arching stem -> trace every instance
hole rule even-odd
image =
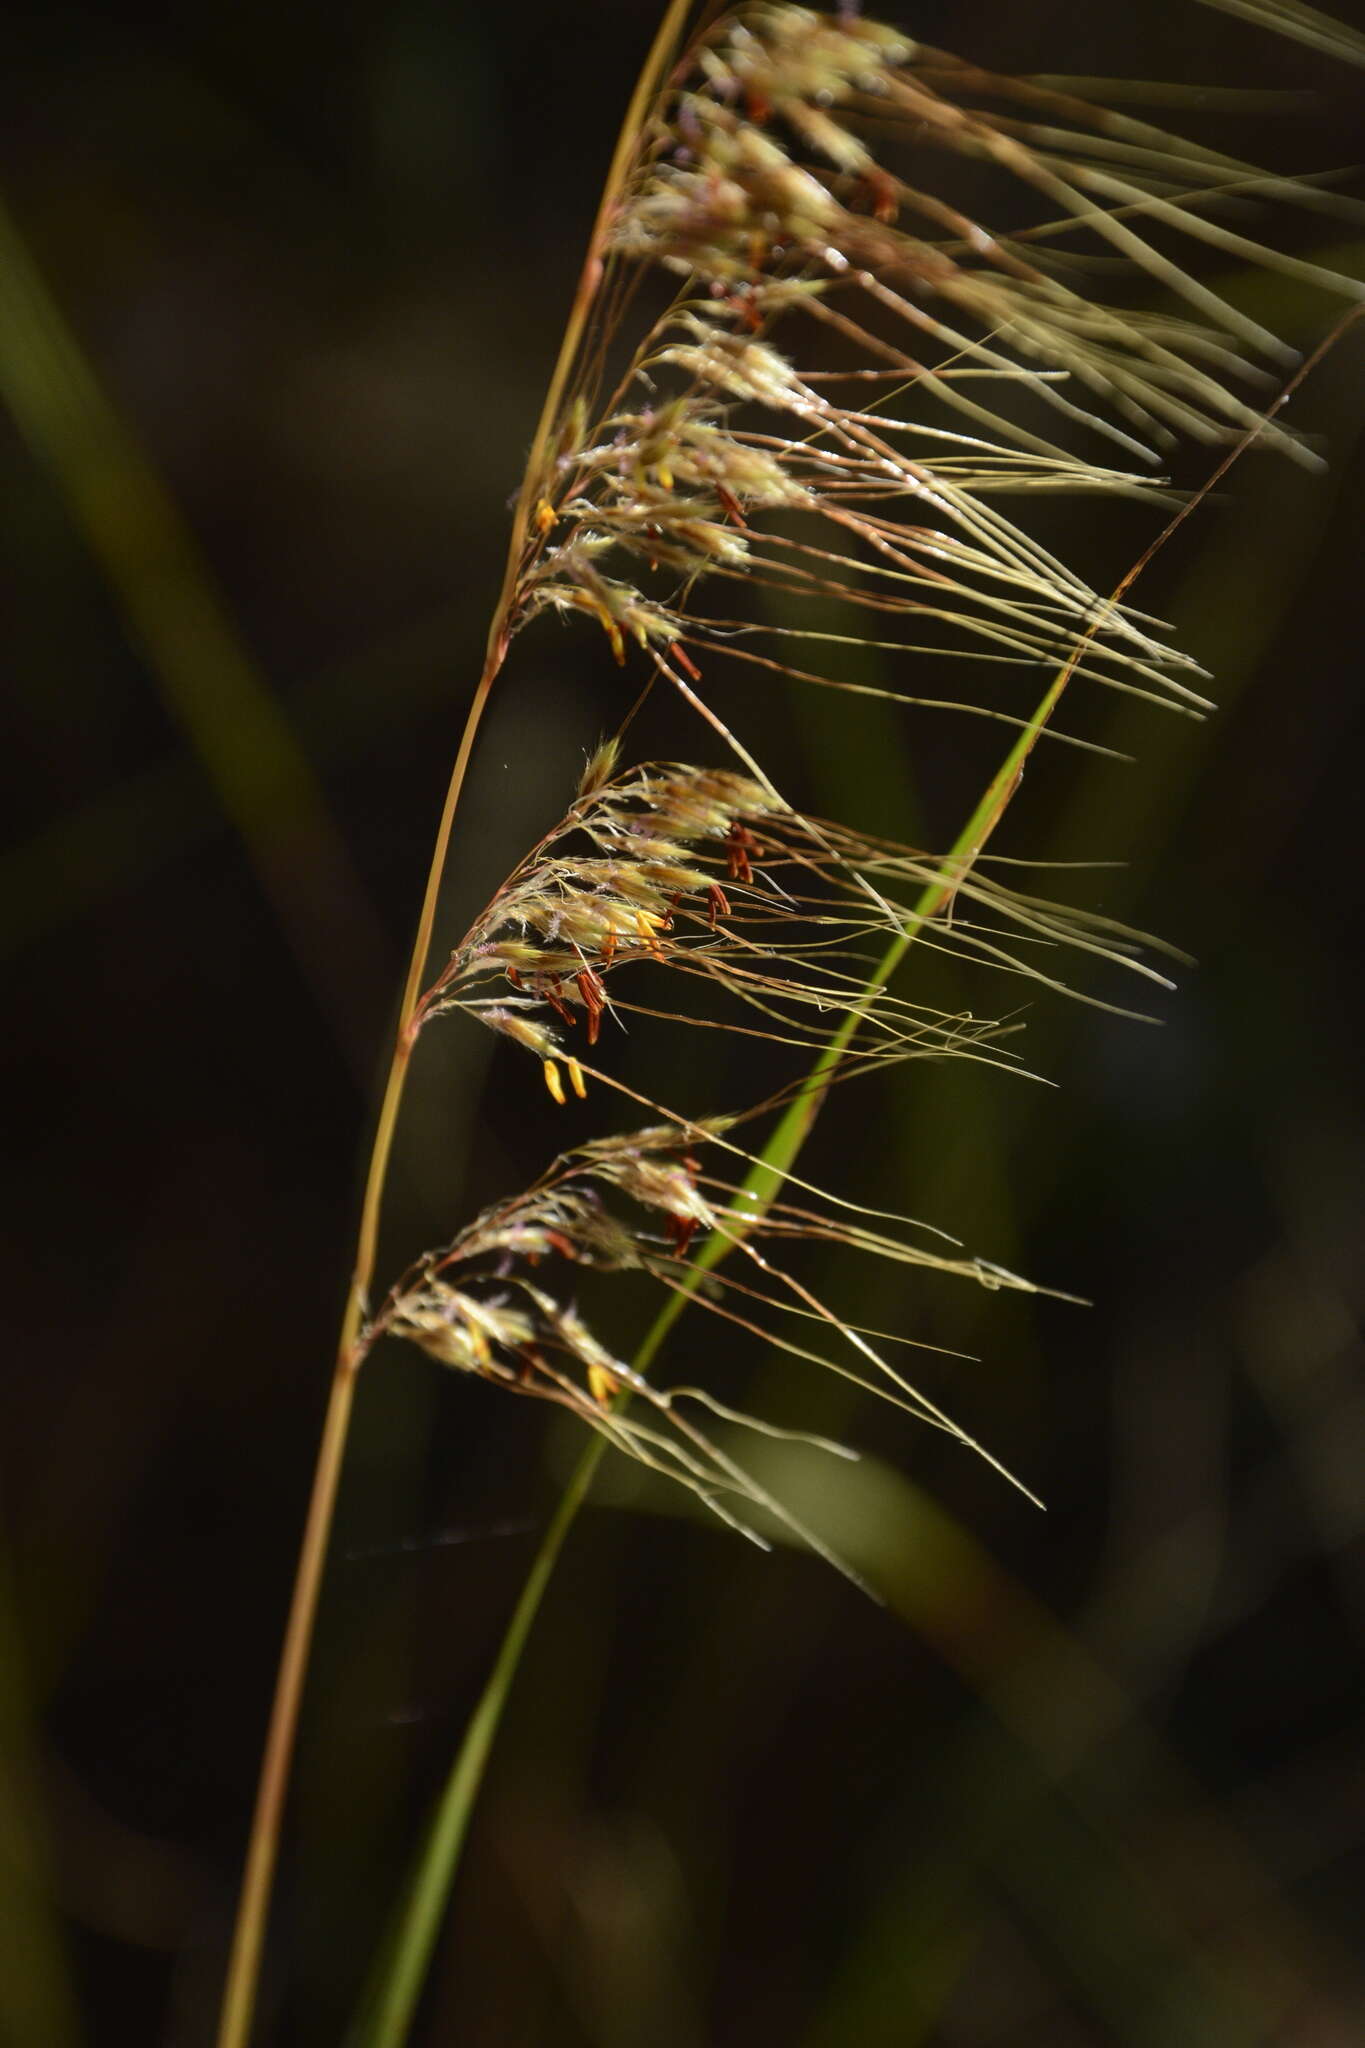
[[[489,632],[485,664],[466,719],[436,836],[398,1017],[396,1033],[368,1168],[352,1271],[269,1722],[217,2039],[217,2048],[248,2048],[304,1684],[359,1368],[357,1351],[375,1265],[380,1215],[394,1135],[416,1036],[414,1028],[458,803],[477,732],[515,627],[515,611],[546,454],[577,359],[591,309],[601,286],[608,239],[620,195],[635,162],[647,114],[682,35],[692,0],[670,0],[627,109],[608,172],[570,315],[544,401],[514,516],[503,583]]]

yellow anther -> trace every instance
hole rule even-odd
[[[569,1078],[574,1094],[581,1100],[586,1099],[586,1086],[582,1067],[576,1058],[570,1057],[566,1060]]]
[[[656,473],[660,484],[665,491],[672,491],[674,484],[674,476],[670,467],[665,462],[660,462],[656,467]]]
[[[640,909],[636,914],[635,921],[638,934],[651,948],[657,954],[663,954],[657,934],[664,924],[664,918]]]
[[[625,663],[625,651],[620,626],[602,601],[589,594],[583,601],[584,605],[598,620],[607,634],[618,666]]]
[[[617,1390],[617,1383],[613,1375],[599,1364],[589,1364],[587,1371],[588,1386],[593,1397],[603,1407],[611,1404]]]
[[[543,1075],[547,1089],[557,1105],[564,1106],[565,1096],[558,1066],[554,1060],[546,1058],[543,1063]]]
[[[538,531],[543,535],[548,533],[554,525],[558,515],[553,505],[545,498],[541,498],[535,507],[534,522]]]

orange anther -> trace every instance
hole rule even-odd
[[[676,1254],[680,1259],[686,1256],[691,1240],[697,1228],[698,1221],[695,1217],[673,1214],[668,1217],[668,1231]]]
[[[868,174],[867,182],[871,192],[874,217],[884,225],[894,221],[899,210],[895,183],[885,172],[875,169]]]
[[[726,842],[727,860],[730,879],[750,884],[753,880],[751,858],[761,856],[762,849],[752,833],[736,819],[730,826]]]
[[[540,986],[538,992],[544,998],[567,1025],[572,1026],[576,1023],[576,1018],[562,998],[553,982],[546,982]]]
[[[590,968],[585,968],[577,977],[577,986],[587,1012],[587,1037],[589,1045],[595,1044],[598,1038],[605,993],[600,977]]]
[[[601,1406],[609,1406],[614,1398],[619,1384],[613,1374],[599,1364],[593,1363],[588,1365],[587,1374],[589,1390],[594,1400]]]
[[[759,332],[763,323],[763,316],[753,290],[742,288],[726,295],[725,303],[740,315],[751,332]],[[753,267],[759,270],[766,255],[766,246],[760,238],[755,238],[751,248],[757,253],[752,255]]]

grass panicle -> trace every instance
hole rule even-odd
[[[966,1051],[997,1039],[1005,1027],[961,1014],[949,1016],[910,1002],[875,979],[876,962],[917,916],[913,901],[952,873],[952,917],[938,920],[930,944],[1054,990],[1066,986],[1049,965],[1059,948],[1080,948],[1169,987],[1142,953],[1152,945],[1110,921],[1010,889],[980,871],[958,873],[951,861],[804,816],[749,776],[671,762],[599,776],[515,871],[458,946],[417,1007],[414,1030],[453,1010],[470,1015],[540,1056],[551,1095],[564,1101],[563,1060],[573,1092],[583,1094],[583,1064],[568,1047],[598,1045],[605,1019],[620,1029],[642,1014],[736,1031],[786,1049],[819,1050],[837,1018],[850,1022],[847,1051],[865,1060]],[[640,966],[669,988],[683,980],[696,999],[686,1011],[632,998]]]
[[[365,1350],[384,1334],[409,1340],[442,1364],[568,1409],[619,1450],[697,1492],[712,1509],[753,1537],[756,1533],[727,1498],[781,1513],[742,1470],[679,1413],[683,1403],[699,1405],[730,1422],[789,1436],[774,1423],[738,1414],[699,1386],[661,1390],[605,1348],[551,1277],[555,1268],[644,1273],[667,1293],[694,1295],[698,1305],[794,1359],[828,1367],[976,1450],[981,1448],[876,1348],[891,1341],[840,1316],[775,1259],[772,1250],[807,1243],[836,1245],[891,1262],[966,1277],[988,1288],[1039,1289],[998,1265],[917,1241],[925,1229],[810,1190],[805,1201],[778,1200],[758,1210],[742,1186],[705,1163],[710,1150],[751,1161],[728,1137],[736,1120],[717,1118],[696,1126],[678,1121],[588,1143],[559,1158],[532,1190],[486,1211],[445,1248],[423,1256],[394,1289],[364,1334]],[[697,1288],[687,1262],[693,1241],[712,1238],[741,1255],[743,1277],[711,1271]],[[645,1402],[649,1420],[636,1422],[621,1405],[628,1395]],[[659,1434],[658,1419],[666,1417],[683,1441]],[[791,1323],[817,1325],[815,1334],[792,1334]],[[837,1348],[813,1349],[819,1334]]]
[[[354,1271],[253,1831],[219,2048],[246,2048],[303,1678],[356,1374],[383,1337],[407,1340],[443,1366],[572,1412],[597,1439],[555,1516],[458,1759],[354,2041],[387,2048],[406,2038],[501,1708],[554,1561],[605,1446],[686,1488],[757,1541],[771,1527],[831,1554],[731,1453],[732,1432],[796,1433],[651,1370],[684,1308],[718,1317],[795,1362],[833,1369],[999,1463],[890,1361],[896,1343],[817,1298],[785,1254],[812,1243],[1005,1288],[1031,1284],[928,1232],[801,1179],[795,1161],[833,1085],[927,1055],[1013,1062],[1012,1019],[935,1012],[892,985],[911,943],[943,948],[1016,984],[1064,988],[1063,955],[1082,953],[1162,983],[1147,942],[1098,916],[1049,904],[982,859],[1033,747],[1045,738],[1104,753],[1053,716],[1072,683],[1118,689],[1193,718],[1209,709],[1202,670],[1129,598],[1134,571],[1107,597],[1028,528],[1040,496],[1163,501],[1162,463],[1184,443],[1238,448],[1259,437],[1299,462],[1317,460],[1275,416],[1291,352],[1246,309],[1195,274],[1200,253],[1272,266],[1297,283],[1360,300],[1361,287],[1273,244],[1278,208],[1360,215],[1324,182],[1286,179],[1158,127],[1067,81],[1005,78],[860,15],[759,0],[725,11],[670,0],[625,119],[514,514],[507,569],[437,839],[370,1167]],[[374,1264],[389,1151],[412,1055],[427,1025],[460,1012],[527,1048],[557,1103],[602,1087],[661,1121],[582,1143],[415,1262],[374,1306]],[[483,709],[518,633],[543,619],[592,626],[630,678],[634,708],[589,761],[574,802],[527,854],[431,979],[431,932],[460,790]],[[822,688],[1006,725],[1010,747],[947,854],[932,855],[790,806],[739,732],[754,687]],[[736,1118],[654,1104],[612,1074],[611,1034],[655,1017],[765,1040],[775,1069],[766,1101]],[[627,1273],[650,1282],[659,1303],[653,1326],[629,1362],[598,1338],[574,1291]],[[624,735],[653,688],[678,696],[698,722],[688,761],[630,761]],[[1255,0],[1208,0],[1352,59],[1353,39],[1308,8]],[[760,1113],[778,1121],[754,1152],[736,1134]],[[877,656],[874,682],[847,674],[849,649]]]

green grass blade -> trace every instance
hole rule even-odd
[[[372,1985],[347,2036],[344,2048],[396,2048],[406,2040],[425,1979],[495,1736],[527,1640],[565,1540],[590,1487],[604,1444],[595,1439],[573,1474],[547,1530],[512,1615],[487,1684],[471,1718],[434,1816],[410,1885]]]
[[[69,516],[96,560],[167,709],[204,767],[223,811],[239,834],[257,878],[341,1048],[367,1082],[373,1055],[367,1020],[357,1011],[356,989],[387,982],[387,940],[330,813],[317,777],[272,691],[245,648],[182,514],[166,484],[86,359],[8,209],[0,200],[0,397],[35,458],[53,478]]]

